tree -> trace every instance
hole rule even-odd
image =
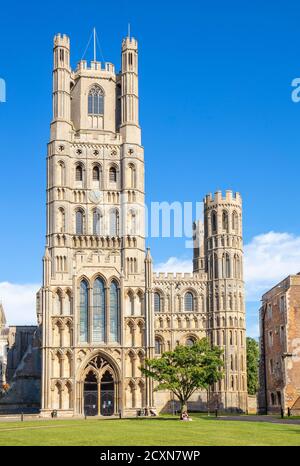
[[[178,345],[173,351],[164,352],[160,358],[150,359],[145,359],[145,367],[140,368],[143,374],[154,379],[158,384],[155,390],[170,390],[179,400],[181,407],[181,412],[185,411],[188,400],[197,389],[208,389],[210,385],[223,378],[223,373],[222,369],[223,365],[223,361],[221,357],[223,350],[217,347],[210,346],[206,337],[189,346]]]
[[[248,393],[251,395],[255,395],[258,389],[258,378],[259,356],[259,346],[257,342],[254,338],[248,337],[246,338],[247,358],[247,383]]]

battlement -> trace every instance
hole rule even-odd
[[[226,190],[225,195],[223,195],[222,191],[217,191],[213,196],[211,193],[205,196],[204,201],[204,203],[207,207],[209,204],[218,203],[228,203],[228,202],[232,203],[232,202],[236,203],[241,204],[242,200],[241,196],[239,192],[234,192],[230,190]]]
[[[90,63],[90,67],[86,60],[82,60],[77,64],[77,68],[76,71],[85,70],[92,70],[110,73],[111,74],[115,74],[115,67],[113,63],[107,62],[91,61]]]
[[[70,37],[65,34],[64,34],[59,33],[54,36],[54,47],[61,46],[69,48],[70,46]]]
[[[137,50],[138,44],[136,39],[132,37],[127,37],[123,39],[122,44],[122,50],[124,51],[128,49],[135,50]]]

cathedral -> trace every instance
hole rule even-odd
[[[58,416],[103,415],[135,416],[138,411],[144,408],[168,412],[176,407],[176,402],[169,391],[155,391],[155,383],[140,372],[145,358],[154,358],[178,345],[191,345],[198,339],[207,337],[211,343],[224,349],[224,378],[209,390],[195,393],[189,403],[189,410],[221,409],[243,412],[247,410],[246,341],[243,271],[242,220],[242,202],[240,194],[229,191],[206,195],[204,202],[204,222],[196,221],[194,229],[193,273],[154,273],[150,250],[145,248],[144,179],[144,153],[139,122],[138,61],[138,43],[133,37],[127,37],[122,42],[121,71],[116,74],[114,64],[81,60],[73,71],[70,66],[70,41],[68,36],[59,34],[54,37],[53,60],[53,111],[47,157],[47,217],[46,246],[43,261],[43,284],[37,295],[37,315],[41,345],[41,415],[47,417],[56,411]]]

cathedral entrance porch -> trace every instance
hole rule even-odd
[[[83,409],[79,410],[86,416],[112,416],[118,413],[119,408],[118,389],[118,382],[114,368],[104,358],[99,355],[97,355],[88,363],[84,371],[81,384],[80,405]]]

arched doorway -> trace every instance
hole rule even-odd
[[[88,416],[110,416],[118,412],[119,406],[119,389],[118,378],[116,374],[116,370],[113,366],[113,363],[110,364],[105,358],[99,355],[95,355],[87,364],[83,373],[82,382],[81,381],[82,387],[83,413]]]
[[[110,371],[106,371],[103,375],[101,379],[101,398],[100,396],[101,402],[101,409],[100,411],[102,416],[110,416],[114,414],[114,381],[112,375]]]
[[[84,385],[84,411],[85,415],[90,416],[94,416],[98,414],[98,383],[96,375],[93,371],[89,371],[85,378]]]

